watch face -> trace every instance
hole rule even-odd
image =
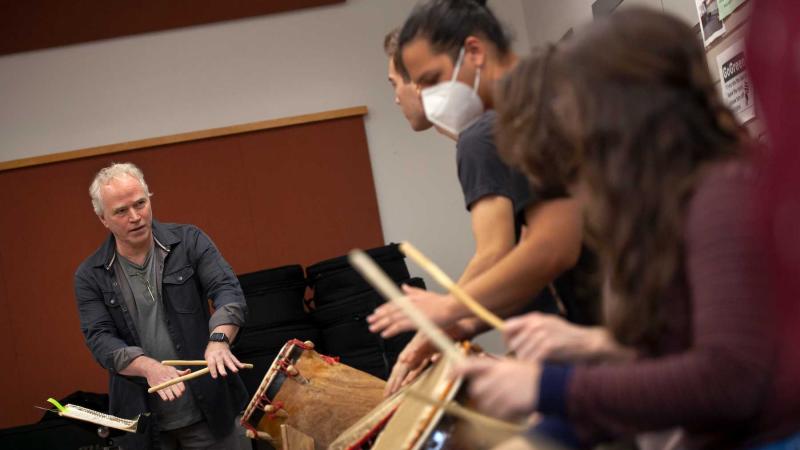
[[[221,342],[226,342],[228,341],[227,337],[224,333],[218,332],[216,333],[212,333],[209,338],[210,341]]]

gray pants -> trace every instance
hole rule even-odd
[[[215,439],[211,433],[206,421],[202,421],[195,424],[173,430],[161,432],[159,437],[160,445],[163,450],[251,450],[251,445],[250,440],[246,438],[237,418],[235,427],[229,435],[221,439]]]

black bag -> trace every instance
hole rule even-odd
[[[248,315],[245,327],[257,327],[267,325],[291,323],[297,321],[304,321],[309,318],[303,304],[306,285],[306,281],[302,266],[298,265],[291,265],[240,275],[238,276],[248,307]]]
[[[233,353],[241,359],[256,355],[277,354],[282,346],[291,339],[319,341],[320,333],[305,308],[304,301],[306,282],[302,267],[298,265],[291,265],[245,274],[238,277],[248,305],[248,316],[245,324],[240,330],[232,348]]]
[[[369,286],[366,290],[333,300],[329,297],[321,304],[315,301],[317,307],[310,313],[322,335],[320,351],[331,356],[339,356],[342,363],[384,379],[388,378],[399,354],[413,336],[414,332],[407,332],[384,340],[379,334],[371,333],[366,318],[379,306],[385,302],[382,296]],[[420,278],[396,280],[399,284],[407,284],[424,289],[424,281]],[[341,293],[347,290],[339,288],[337,292]]]
[[[317,308],[363,292],[373,290],[371,286],[349,263],[347,256],[342,256],[317,263],[307,267],[307,273],[308,283],[314,292],[314,303]],[[400,251],[397,244],[390,244],[386,246],[365,251],[381,268],[392,279],[398,282],[409,278],[410,276],[404,260],[404,256]]]
[[[242,329],[246,332],[244,338],[237,340],[236,344],[232,347],[232,351],[239,359],[243,358],[247,358],[253,355],[261,355],[269,353],[273,353],[277,354],[285,343],[292,339],[297,339],[301,341],[311,340],[316,345],[321,341],[322,335],[321,330],[311,322],[310,317],[307,321],[294,323],[270,326],[265,326]]]

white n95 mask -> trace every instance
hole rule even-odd
[[[482,101],[477,93],[480,80],[480,67],[478,67],[472,89],[466,84],[457,81],[457,76],[460,70],[465,54],[465,50],[462,46],[453,74],[452,79],[421,90],[422,103],[427,119],[436,126],[457,137],[462,131],[470,126],[479,119],[484,110]]]

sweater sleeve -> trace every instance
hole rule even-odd
[[[719,171],[709,173],[698,187],[690,204],[686,222],[685,265],[689,299],[692,340],[690,347],[682,352],[623,364],[576,367],[570,378],[566,398],[568,415],[583,439],[606,435],[627,435],[639,432],[681,426],[691,429],[712,429],[721,425],[744,421],[753,416],[768,382],[773,355],[770,333],[771,308],[765,290],[762,256],[757,244],[752,216],[744,205],[750,205],[750,183],[740,167],[725,166]]]

